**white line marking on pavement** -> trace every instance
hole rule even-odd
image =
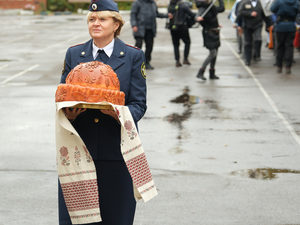
[[[78,39],[82,39],[87,36],[86,34],[84,35],[78,35],[73,37],[68,40],[67,41],[67,42],[71,42],[77,40]],[[63,49],[62,49],[57,52],[59,53],[66,53],[68,47]]]
[[[7,67],[9,65],[7,64],[0,66],[0,70],[1,70]]]
[[[79,37],[74,35],[73,37],[67,40],[67,42],[70,42],[79,38]]]
[[[246,70],[251,76],[258,87],[268,102],[275,113],[279,118],[285,126],[290,133],[294,139],[298,144],[300,147],[300,138],[297,134],[295,130],[285,118],[279,110],[275,103],[271,98],[264,88],[260,82],[256,77],[248,66],[246,66],[244,62],[241,58],[226,40],[225,42],[226,44],[235,56],[241,63]],[[225,36],[221,35],[222,39],[224,39],[224,37]]]
[[[30,71],[38,67],[40,65],[36,64],[32,66],[12,76],[6,79],[0,83],[1,85],[5,84],[14,79],[21,76]]]
[[[62,44],[60,43],[55,43],[57,44],[50,45],[44,48],[38,49],[35,51],[33,52],[37,53],[40,53],[45,52],[50,49],[58,46]]]

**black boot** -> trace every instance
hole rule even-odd
[[[147,70],[153,70],[155,68],[151,66],[149,62],[146,62],[145,66]]]
[[[287,65],[286,70],[286,74],[291,74],[291,67],[288,67]]]
[[[188,59],[184,59],[183,64],[190,65],[191,65],[190,61]]]
[[[209,78],[212,79],[219,79],[219,77],[215,75],[215,69],[210,69],[209,72]]]
[[[279,67],[278,65],[277,69],[277,73],[282,73],[282,67]]]
[[[177,61],[176,62],[175,66],[177,67],[181,67],[182,65],[179,60]]]
[[[200,68],[197,75],[197,78],[204,80],[206,80],[206,78],[204,76],[205,69],[201,68]]]
[[[261,51],[261,46],[262,42],[260,41],[255,41],[254,44],[254,52],[255,50],[254,59],[256,61],[261,61],[261,53],[260,55]]]

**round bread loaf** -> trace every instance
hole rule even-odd
[[[55,96],[56,102],[69,101],[78,101],[91,102],[93,103],[105,101],[113,104],[120,105],[125,105],[125,93],[120,91],[120,84],[118,78],[116,74],[110,66],[98,61],[94,61],[86,63],[81,63],[71,70],[66,79],[66,83],[58,85]]]

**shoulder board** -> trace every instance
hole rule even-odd
[[[141,49],[139,48],[138,47],[127,44],[125,45],[139,50]]]
[[[84,43],[80,43],[82,44],[79,44],[71,46],[69,47],[71,48],[81,45],[85,44]]]

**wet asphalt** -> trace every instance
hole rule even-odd
[[[155,69],[147,72],[148,96],[148,110],[139,124],[140,134],[153,175],[159,191],[159,196],[147,203],[138,202],[134,225],[269,225],[300,224],[300,103],[300,53],[295,51],[295,62],[290,75],[276,73],[273,51],[262,47],[262,60],[246,68],[237,51],[234,30],[227,18],[227,12],[218,16],[222,27],[222,45],[219,50],[216,71],[221,80],[198,81],[196,77],[197,72],[208,52],[203,46],[200,28],[190,29],[191,41],[190,61],[193,65],[176,68],[169,31],[164,28],[165,19],[158,19],[158,32],[155,42],[151,62]],[[0,136],[1,140],[0,151],[0,225],[57,225],[57,183],[54,123],[55,108],[54,97],[56,87],[59,82],[66,49],[70,46],[85,42],[89,37],[84,15],[46,16],[19,16],[0,13],[0,95],[1,111]],[[130,44],[134,44],[130,28],[128,12],[121,12],[127,22],[121,34],[121,39]],[[184,48],[181,43],[181,55]],[[264,32],[264,46],[266,36]],[[208,77],[208,70],[204,76]]]

